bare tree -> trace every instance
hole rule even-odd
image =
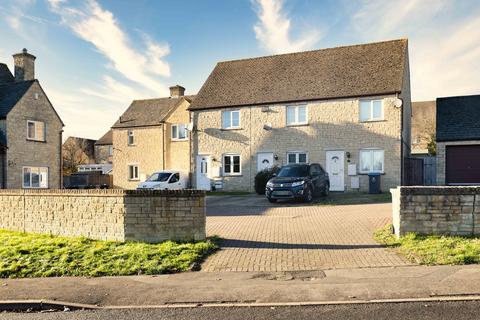
[[[88,143],[83,139],[72,138],[68,138],[65,142],[62,147],[63,163],[63,171],[65,175],[69,175],[78,171],[78,166],[84,164],[88,164],[90,159],[89,158]]]

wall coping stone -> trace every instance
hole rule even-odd
[[[406,187],[402,186],[395,189],[391,189],[391,193],[399,191],[401,196],[406,195],[473,195],[480,194],[480,186],[476,187],[477,186],[410,186]]]
[[[74,196],[76,197],[81,196],[116,197],[120,196],[137,197],[165,196],[180,197],[203,197],[206,195],[206,191],[202,190],[189,189],[179,190],[134,190],[112,189],[84,189],[80,190],[64,189],[0,189],[0,196],[4,195],[21,196],[25,195],[50,196]]]

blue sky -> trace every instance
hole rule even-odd
[[[156,0],[115,1],[87,0],[83,1],[61,0],[1,0],[0,5],[0,61],[12,66],[12,55],[25,47],[36,56],[36,75],[65,123],[65,136],[71,135],[98,138],[109,128],[134,99],[168,96],[168,85],[179,84],[185,86],[188,94],[196,93],[218,61],[401,38],[409,38],[411,80],[413,100],[426,100],[441,96],[480,93],[480,2],[476,0],[324,0],[198,0],[178,1]]]

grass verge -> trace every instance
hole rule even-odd
[[[422,236],[412,233],[400,238],[392,234],[392,226],[388,225],[385,227],[377,230],[374,235],[375,240],[380,243],[392,248],[402,254],[410,261],[424,265],[451,265],[474,264],[480,263],[480,238],[470,237],[448,236],[439,236],[435,235],[427,236]]]
[[[146,274],[148,275],[181,272],[191,270],[209,254],[217,248],[216,239],[192,243],[177,243],[169,241],[157,244],[134,242],[100,241],[84,238],[75,238],[33,234],[5,231],[0,231],[0,278],[7,278],[74,276],[91,276],[89,277],[132,275]]]

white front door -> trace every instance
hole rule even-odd
[[[272,167],[274,163],[274,154],[270,152],[260,152],[262,153],[257,153],[257,172],[264,170],[264,169]]]
[[[330,191],[344,191],[344,151],[326,151],[326,170],[329,176],[330,186]]]
[[[211,181],[209,177],[210,171],[210,156],[206,155],[199,155],[197,156],[196,165],[196,179],[197,189],[204,190],[211,190]]]

